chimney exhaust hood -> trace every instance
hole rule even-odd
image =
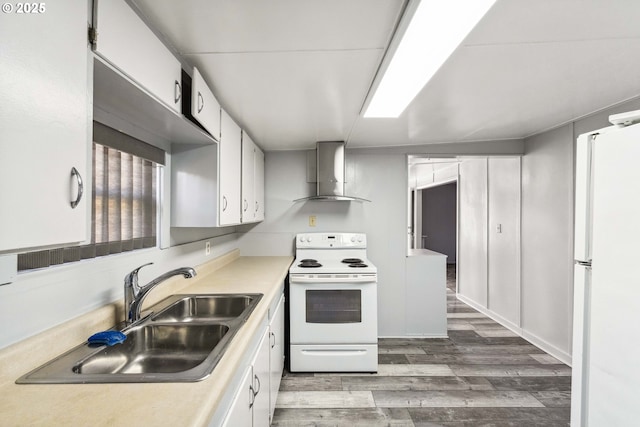
[[[294,202],[303,201],[368,201],[370,200],[344,195],[345,169],[344,155],[345,151],[344,142],[340,141],[338,142],[317,142],[316,149],[316,177],[317,185],[316,196],[308,197],[294,200]]]

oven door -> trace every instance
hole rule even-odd
[[[370,344],[377,344],[377,285],[375,277],[344,279],[337,279],[330,276],[323,278],[316,277],[309,279],[292,275],[290,279],[290,336],[291,344],[353,344],[357,343]]]

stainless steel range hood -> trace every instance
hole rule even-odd
[[[345,171],[345,166],[344,155],[345,151],[344,142],[340,141],[338,142],[317,142],[316,149],[316,170],[317,194],[318,195],[294,200],[294,202],[303,201],[369,201],[369,200],[351,196],[344,195]]]

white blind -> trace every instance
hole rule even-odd
[[[18,254],[18,270],[25,270],[39,268],[138,249],[156,246],[157,187],[158,165],[152,161],[93,142],[92,224],[91,244],[87,245]]]

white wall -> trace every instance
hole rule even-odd
[[[521,173],[519,157],[492,157],[490,158],[464,159],[460,165],[459,258],[457,267],[459,298],[518,333],[523,333],[520,327],[520,307],[522,303],[520,292],[520,177]]]
[[[489,158],[488,163],[488,174],[489,190],[488,207],[489,215],[488,238],[488,307],[490,311],[498,315],[503,321],[513,325],[520,325],[520,306],[521,302],[520,289],[520,170],[521,158]]]
[[[539,341],[552,353],[563,356],[563,360],[570,360],[572,331],[573,245],[574,161],[574,144],[573,125],[569,124],[551,131],[529,138],[525,142],[525,154],[522,160],[522,325],[527,337],[535,343]]]
[[[487,263],[488,251],[488,232],[487,228],[488,214],[488,162],[486,158],[479,158],[475,159],[466,159],[460,164],[459,187],[459,239],[457,272],[458,292],[464,297],[483,307],[487,307],[488,289]]]

